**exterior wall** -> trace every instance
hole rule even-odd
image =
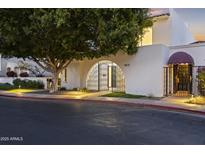
[[[152,35],[153,37],[152,31],[152,27],[145,29],[145,33],[143,37],[141,42],[141,46],[150,45],[154,44],[153,43],[153,42],[152,38],[153,40]]]
[[[151,44],[163,44],[169,46],[185,45],[191,43],[195,41],[195,40],[192,34],[189,29],[187,24],[181,19],[175,11],[174,9],[169,9],[169,11],[170,15],[161,16],[154,18],[154,24],[152,28],[152,39],[153,43]]]
[[[171,26],[170,32],[171,36],[170,44],[168,45],[173,46],[182,45],[186,45],[190,43],[195,42],[195,40],[193,36],[188,27],[188,26],[180,17],[176,12],[174,9],[170,9],[170,18],[171,16],[170,20]]]
[[[75,62],[71,63],[68,67],[66,73],[65,70],[61,73],[60,78],[61,76],[61,87],[65,87],[67,89],[79,88],[80,86],[80,65],[78,62]],[[67,73],[67,75],[64,74]],[[67,77],[67,79],[64,78]]]
[[[193,57],[194,62],[194,66],[205,66],[205,44],[191,44],[193,45],[182,46],[174,47],[170,48],[169,55],[170,56],[175,53],[178,52],[184,52],[188,54]],[[197,90],[198,85],[197,78],[196,79],[197,71],[197,67],[193,67],[192,74],[193,81],[192,88],[192,93],[196,95],[198,94],[198,88]]]
[[[18,77],[18,79],[25,80],[25,79],[30,80],[40,81],[44,83],[44,89],[47,89],[47,77]],[[13,84],[13,80],[17,79],[17,77],[12,78],[14,77],[0,77],[0,83],[8,83]]]
[[[68,80],[70,77],[70,84],[68,81],[67,85],[63,82],[62,86],[72,85],[77,87],[75,88],[81,88],[86,87],[86,81],[87,75],[91,67],[98,62],[102,60],[108,60],[112,61],[118,65],[124,73],[125,79],[125,92],[127,93],[141,95],[154,96],[159,97],[163,96],[163,67],[166,63],[168,58],[168,48],[162,45],[154,45],[150,46],[140,47],[138,51],[135,55],[129,55],[121,53],[118,53],[116,56],[104,57],[98,59],[88,60],[84,60],[79,62],[75,62],[67,69],[71,72],[76,68],[73,74],[68,72]]]
[[[180,51],[188,53],[191,57],[192,55],[192,57],[194,61],[194,65],[197,66],[205,66],[205,44],[197,44],[199,45],[195,44],[197,45],[180,46],[176,47],[171,47],[169,53],[169,57],[173,54],[177,52],[181,52]]]
[[[170,46],[168,45],[170,45],[171,33],[171,20],[169,16],[161,16],[163,17],[158,17],[154,19],[154,23],[152,29],[152,38],[153,44],[162,44]]]

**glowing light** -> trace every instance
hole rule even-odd
[[[184,102],[187,103],[202,105],[205,104],[205,98],[200,96],[196,96],[192,95],[191,98],[187,99],[189,100]]]
[[[19,94],[22,93],[20,94],[24,93],[33,92],[35,90],[29,89],[11,89],[13,90],[8,90],[9,93],[14,93]]]

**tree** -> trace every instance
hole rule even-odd
[[[205,72],[204,68],[198,70],[198,75],[195,77],[197,77],[198,85],[198,89],[201,95],[204,95],[205,87]]]
[[[52,72],[54,80],[54,91],[57,91],[57,80],[60,72],[64,69],[74,60],[81,60],[86,57],[90,59],[115,54],[120,51],[130,54],[136,53],[139,42],[144,33],[144,29],[152,25],[152,21],[148,14],[148,9],[0,9],[0,52],[5,56],[12,56],[24,58],[28,58],[34,61],[46,71]]]

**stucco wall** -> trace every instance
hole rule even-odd
[[[195,41],[195,40],[187,25],[182,18],[178,15],[174,9],[169,9],[170,16],[162,16],[154,18],[154,22],[155,21],[152,28],[152,38],[153,44],[163,44],[169,46],[185,45],[191,43]]]
[[[68,89],[79,88],[80,86],[80,64],[78,62],[74,62],[70,64],[67,69],[67,76],[65,76],[65,70],[62,72],[60,76],[61,76],[61,86],[66,88]],[[67,82],[65,78],[65,77],[67,77]]]
[[[169,9],[170,13],[170,20],[169,18],[171,25],[170,33],[171,35],[170,44],[168,45],[172,46],[181,45],[186,45],[195,41],[195,40],[192,34],[189,29],[188,24],[187,25],[184,21],[177,13],[174,9]]]
[[[161,17],[158,17],[154,19],[154,23],[152,29],[152,38],[153,44],[159,44],[170,45],[171,33],[171,31],[170,31],[172,27],[171,28],[171,23],[170,16],[165,16]]]
[[[194,62],[194,66],[205,66],[205,44],[192,44],[194,45],[182,46],[174,47],[170,48],[169,55],[170,56],[175,53],[178,52],[184,52],[188,54],[193,57]],[[198,90],[197,88],[198,84],[196,74],[197,76],[197,67],[193,67],[192,72],[192,78],[193,84],[192,89],[192,93],[196,95],[198,94]]]
[[[175,53],[178,52],[185,52],[192,56],[192,57],[194,60],[194,65],[197,66],[205,66],[205,43],[204,45],[200,44],[202,45],[196,45],[182,46],[174,47],[170,48],[169,55],[170,56]]]
[[[68,67],[68,79],[69,79],[68,83],[62,82],[62,86],[68,87],[72,87],[76,86],[76,88],[82,87],[80,88],[86,87],[86,81],[87,75],[92,66],[98,62],[102,60],[109,60],[117,64],[122,70],[124,74],[125,78],[125,89],[126,93],[151,96],[159,96],[157,97],[163,96],[163,67],[167,60],[168,56],[168,48],[162,45],[154,45],[150,46],[140,47],[138,51],[135,55],[130,56],[125,54],[120,53],[115,56],[105,57],[98,59],[88,60],[84,60],[79,62],[75,62]],[[63,78],[62,76],[62,80],[64,80]]]

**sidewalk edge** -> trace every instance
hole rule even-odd
[[[181,107],[166,106],[155,104],[153,104],[137,103],[122,101],[110,100],[106,100],[88,99],[84,99],[66,98],[47,98],[43,97],[29,96],[25,96],[9,95],[0,93],[0,96],[4,97],[13,98],[28,99],[45,100],[49,101],[50,100],[54,100],[75,101],[79,102],[84,103],[87,101],[89,101],[95,103],[104,103],[115,104],[128,105],[132,106],[147,107],[159,109],[164,110],[172,111],[183,112],[187,112],[196,114],[205,115],[205,111],[194,110]]]

